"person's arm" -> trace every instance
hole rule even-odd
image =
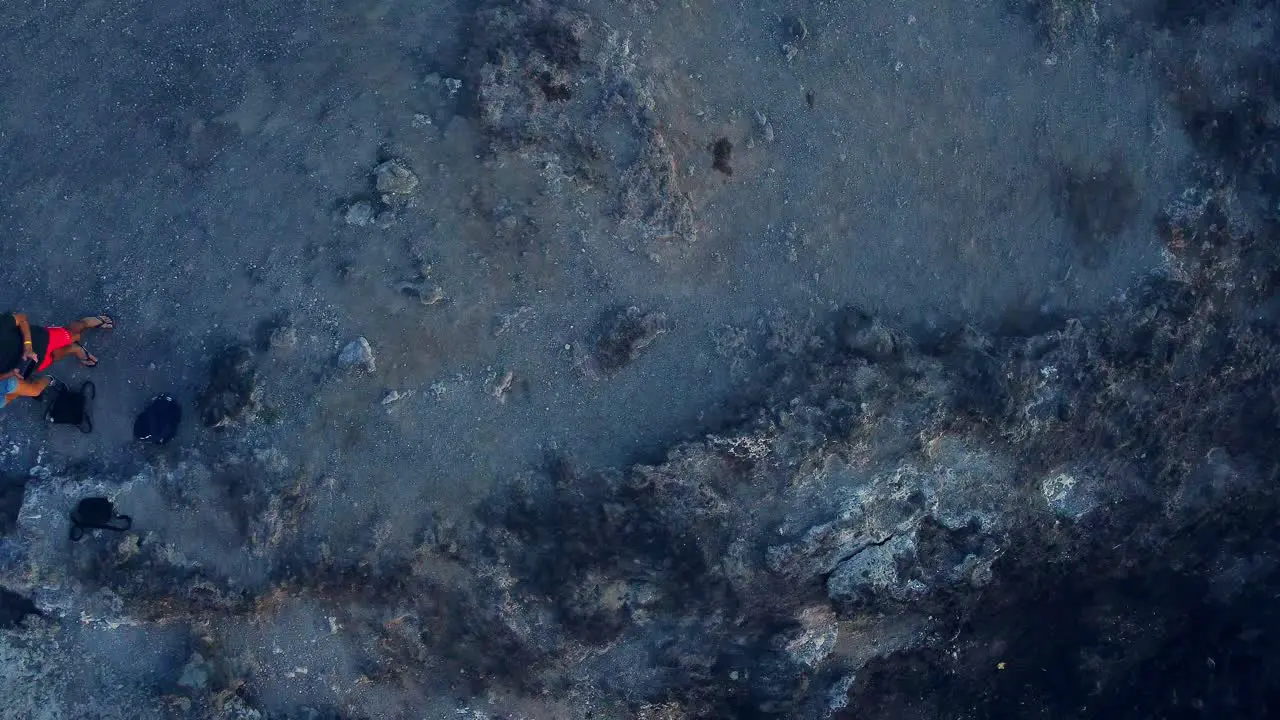
[[[23,339],[23,358],[28,360],[33,359],[38,359],[33,347],[30,325],[27,316],[23,313],[13,313],[14,320],[22,335]]]

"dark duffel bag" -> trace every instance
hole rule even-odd
[[[177,401],[168,394],[161,394],[154,398],[136,418],[133,431],[135,439],[156,444],[165,444],[175,436],[181,419],[181,408]]]
[[[92,382],[86,381],[77,392],[59,383],[50,386],[48,390],[52,395],[47,405],[45,416],[49,423],[75,425],[84,433],[92,433],[93,425],[91,414],[92,402],[96,395],[96,388]]]

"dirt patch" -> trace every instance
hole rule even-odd
[[[1166,28],[1177,29],[1192,25],[1202,25],[1229,19],[1238,6],[1244,4],[1237,0],[1157,0],[1150,7],[1150,16],[1158,23]],[[1253,3],[1258,6],[1268,3]]]
[[[713,160],[713,169],[727,176],[733,176],[733,169],[731,165],[733,146],[732,142],[726,138],[719,138],[709,147]]]
[[[1064,169],[1056,182],[1061,194],[1061,213],[1071,224],[1075,242],[1087,267],[1099,267],[1105,262],[1111,244],[1134,219],[1139,203],[1133,182],[1125,169],[1117,164],[1111,163],[1099,167],[1084,169]]]
[[[635,307],[607,312],[601,323],[601,327],[593,355],[596,367],[606,375],[614,374],[634,362],[638,356],[662,334],[667,331],[667,319],[663,313],[646,313]]]
[[[256,369],[251,351],[244,346],[236,345],[225,349],[217,355],[211,363],[209,381],[197,402],[204,425],[211,428],[227,427],[243,421],[257,409],[259,404]]]

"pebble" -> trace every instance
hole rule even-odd
[[[366,227],[373,223],[375,217],[374,208],[370,202],[361,200],[351,204],[346,210],[344,216],[345,222],[350,225],[360,227]]]
[[[371,347],[367,339],[363,337],[358,337],[343,348],[338,358],[338,366],[348,369],[363,369],[369,372],[374,372],[376,367],[375,358]]]
[[[490,388],[490,394],[501,403],[505,404],[507,393],[511,390],[514,380],[514,371],[508,370],[499,377],[496,377]]]
[[[387,406],[414,395],[414,390],[407,390],[403,391],[397,390],[387,390],[380,402],[381,405]]]
[[[272,349],[278,351],[285,351],[294,349],[298,343],[297,333],[292,326],[276,327],[271,333],[269,339],[269,344]]]
[[[407,195],[413,193],[419,185],[419,179],[402,160],[393,158],[382,163],[375,168],[374,173],[376,188],[378,192],[387,195]]]

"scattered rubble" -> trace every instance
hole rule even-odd
[[[402,158],[389,158],[379,163],[370,174],[369,185],[364,191],[351,196],[341,203],[339,218],[348,225],[361,228],[375,226],[384,229],[393,226],[402,210],[415,206],[414,195],[419,187],[421,181]]]
[[[620,227],[648,242],[693,242],[697,237],[691,197],[682,189],[676,159],[663,135],[651,91],[628,59],[627,45],[582,11],[544,0],[523,0],[481,12],[480,42],[471,55],[482,62],[474,70],[478,117],[496,149],[516,151],[557,169],[555,183],[562,176],[613,197]],[[625,135],[625,142],[636,149],[633,160],[619,159],[596,139],[602,127]]]

